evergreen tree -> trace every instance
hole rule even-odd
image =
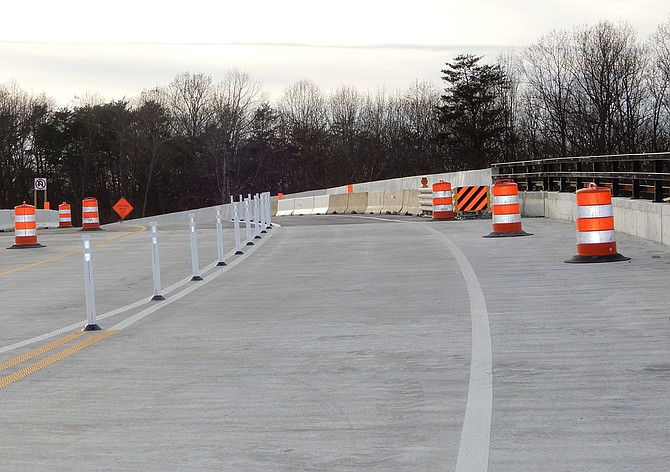
[[[506,129],[504,117],[504,107],[499,98],[500,92],[506,85],[505,75],[500,65],[479,65],[481,56],[467,55],[459,55],[441,72],[446,75],[441,78],[448,83],[444,95],[440,96],[442,105],[438,107],[438,118],[442,128],[439,138],[453,164],[446,167],[456,170],[485,168],[493,162],[501,160],[502,152],[500,144],[503,139]]]

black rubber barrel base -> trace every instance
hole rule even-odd
[[[567,263],[594,263],[613,262],[626,261],[631,259],[622,255],[618,253],[612,255],[598,256],[582,256],[576,255],[572,258],[563,262]]]
[[[493,232],[488,235],[481,237],[488,238],[509,237],[528,236],[533,235],[532,233],[528,233],[524,231],[520,231],[518,232]]]

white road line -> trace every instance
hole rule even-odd
[[[492,348],[488,313],[484,295],[478,277],[464,254],[446,235],[427,225],[425,226],[432,231],[440,235],[448,248],[457,261],[466,283],[470,301],[472,332],[471,363],[468,396],[455,472],[488,471],[492,409],[493,401]]]
[[[163,301],[155,302],[155,305],[145,309],[109,328],[111,330],[122,330],[174,302],[182,298],[212,281],[238,264],[259,247],[265,239],[255,242],[254,246],[248,248],[244,255],[240,256],[225,266],[221,266],[218,270],[211,273],[211,275],[205,276],[202,281],[196,282],[167,299]]]

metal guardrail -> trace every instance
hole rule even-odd
[[[639,199],[648,199],[655,202],[670,201],[670,152],[657,153],[556,158],[492,164],[492,177],[494,181],[501,179],[513,179],[519,186],[520,190],[538,190],[568,192],[573,192],[584,187],[591,182],[612,189],[612,196]]]

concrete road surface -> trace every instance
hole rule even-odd
[[[470,470],[513,471],[664,471],[670,463],[670,336],[670,247],[618,234],[619,251],[631,261],[602,264],[565,264],[575,253],[574,225],[542,219],[524,219],[524,229],[533,236],[487,239],[491,220],[435,222],[414,217],[334,215],[276,218],[279,225],[234,256],[232,225],[224,227],[226,266],[217,267],[216,231],[211,223],[197,228],[201,281],[193,281],[188,227],[173,224],[159,227],[163,301],[149,301],[153,293],[149,233],[146,227],[119,223],[91,233],[97,321],[103,331],[81,332],[86,320],[80,231],[51,229],[38,233],[44,248],[11,250],[13,233],[0,233],[0,471],[437,471]]]

